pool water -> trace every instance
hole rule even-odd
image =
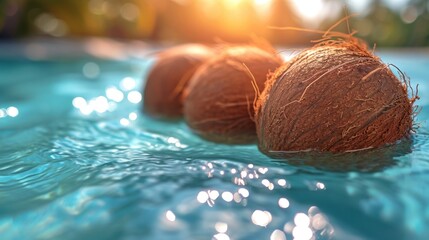
[[[273,239],[426,239],[429,235],[429,111],[429,90],[428,77],[429,55],[424,52],[381,52],[382,59],[399,67],[409,76],[413,85],[419,84],[420,105],[422,109],[416,120],[420,126],[410,141],[403,141],[394,146],[372,151],[341,155],[316,155],[286,159],[271,159],[260,153],[255,145],[233,146],[206,142],[193,134],[184,122],[163,122],[154,120],[141,113],[141,90],[145,76],[154,59],[130,57],[124,60],[109,60],[89,57],[30,60],[24,57],[2,58],[0,64],[0,239],[7,239]]]

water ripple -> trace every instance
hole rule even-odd
[[[35,105],[22,103],[22,110],[16,119],[9,118],[0,131],[0,232],[2,239],[184,239],[301,239],[422,239],[429,234],[429,195],[427,191],[429,168],[429,128],[425,122],[410,141],[374,151],[338,156],[317,154],[312,156],[290,156],[280,159],[271,159],[260,153],[255,144],[235,146],[218,144],[205,141],[193,134],[183,121],[173,122],[156,121],[141,113],[138,105],[117,99],[116,110],[92,112],[89,116],[78,109],[73,109],[72,100],[78,96],[86,99],[101,98],[108,88],[121,90],[121,82],[133,71],[130,66],[142,66],[137,62],[98,63],[101,69],[99,81],[90,81],[57,73],[36,89],[24,89]],[[46,100],[43,96],[52,96],[52,115],[43,115],[44,121],[32,121],[25,125],[25,118],[38,113],[32,106],[44,106]],[[70,72],[81,71],[87,62],[82,60],[72,64],[48,63],[59,64]],[[420,119],[425,120],[429,112],[423,109]],[[143,72],[137,72],[133,79],[139,79]],[[53,88],[65,95],[55,94]],[[142,85],[137,81],[132,87]]]

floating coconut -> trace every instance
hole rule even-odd
[[[207,62],[200,67],[191,80],[186,91],[184,103],[184,115],[187,122],[190,127],[204,138],[217,142],[234,143],[245,143],[256,139],[255,124],[253,120],[254,116],[254,101],[259,90],[263,88],[267,75],[281,65],[281,59],[272,51],[267,51],[257,47],[251,46],[236,46],[226,48],[216,57]]]
[[[183,110],[182,94],[185,87],[198,67],[205,61],[214,55],[213,50],[203,45],[197,44],[188,44],[168,49],[158,55],[157,61],[149,73],[144,90],[144,104],[143,108],[146,113],[155,117],[174,118],[181,117]]]
[[[326,41],[302,52],[296,56],[288,63],[277,71],[269,81],[257,104],[256,125],[260,150],[267,154],[285,151],[305,151],[312,150],[324,152],[347,152],[379,147],[387,144],[391,144],[405,137],[409,136],[412,129],[413,109],[413,103],[417,97],[408,98],[408,86],[406,82],[398,80],[387,65],[383,63],[367,49],[365,45],[355,38],[351,38],[347,40]]]
[[[297,166],[307,166],[324,171],[337,172],[374,172],[381,171],[390,167],[394,166],[399,163],[395,160],[399,157],[404,156],[412,152],[411,148],[412,146],[412,141],[409,139],[393,144],[364,151],[360,151],[351,153],[347,152],[342,153],[320,152],[311,151],[309,152],[282,152],[270,153],[269,156],[275,159],[278,158],[278,164],[285,164]]]

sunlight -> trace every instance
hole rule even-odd
[[[296,10],[298,14],[306,20],[312,21],[319,20],[320,20],[322,13],[324,9],[324,1],[322,0],[292,0],[293,6]]]
[[[222,0],[224,7],[230,10],[233,10],[239,7],[244,2],[248,0]],[[267,11],[272,2],[272,0],[253,0],[253,4],[256,8],[257,11],[262,9]]]
[[[266,6],[271,4],[272,0],[253,0],[255,5],[258,6]]]
[[[255,210],[252,214],[251,219],[253,223],[254,224],[259,226],[266,227],[272,220],[272,216],[270,212],[269,211]]]
[[[263,19],[267,19],[269,17],[269,13],[271,8],[272,2],[274,0],[253,0],[253,5],[256,11]]]
[[[242,4],[243,0],[223,0],[224,6],[228,9],[233,9],[237,8],[240,4],[241,2]]]

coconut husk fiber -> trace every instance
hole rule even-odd
[[[189,126],[197,133],[204,138],[213,141],[227,143],[247,143],[255,140],[256,136],[254,118],[254,102],[260,89],[263,88],[268,74],[275,71],[282,63],[281,58],[272,51],[268,51],[254,46],[232,46],[226,48],[216,57],[207,62],[200,67],[191,80],[186,91],[184,103],[184,116]]]
[[[416,96],[409,98],[407,82],[396,77],[387,65],[367,50],[367,46],[354,37],[349,39],[325,41],[300,53],[279,69],[267,83],[267,86],[257,104],[256,125],[260,150],[268,155],[278,152],[312,151],[329,152],[347,152],[379,147],[388,144],[392,144],[401,139],[409,136],[413,127],[413,106]]]
[[[214,56],[214,50],[206,46],[198,44],[187,44],[167,49],[159,54],[156,62],[150,71],[148,75],[144,90],[143,110],[148,114],[155,117],[166,118],[180,118],[183,114],[183,91],[187,84],[198,67],[209,58]]]

